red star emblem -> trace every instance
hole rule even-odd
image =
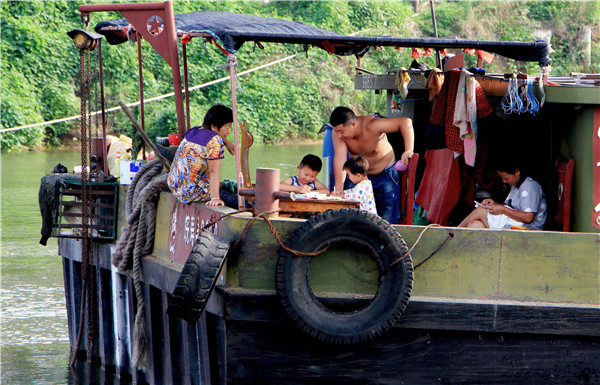
[[[162,21],[158,16],[152,16],[149,20],[147,27],[149,32],[153,35],[155,36],[161,33],[164,27],[164,25]]]

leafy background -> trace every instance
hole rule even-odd
[[[318,139],[317,132],[335,106],[346,105],[361,113],[385,111],[385,95],[354,90],[353,79],[356,63],[355,57],[338,57],[314,48],[305,53],[298,45],[264,44],[265,50],[246,43],[237,54],[239,72],[297,53],[294,59],[240,78],[243,91],[238,97],[240,120],[248,121],[256,141],[264,143],[275,143],[303,139]],[[72,29],[81,28],[78,1],[2,1],[0,57],[1,85],[1,128],[8,128],[77,115],[79,111],[79,53],[65,33]],[[600,1],[449,1],[435,0],[435,6],[439,37],[490,40],[532,41],[538,38],[537,31],[551,31],[551,43],[556,51],[552,56],[552,75],[567,75],[571,72],[600,73]],[[389,35],[404,37],[432,37],[433,31],[429,1],[176,1],[174,3],[175,14],[203,10],[219,10],[294,20],[344,34]],[[117,101],[132,102],[139,99],[136,48],[126,44],[111,46],[103,43],[105,93],[108,107],[117,106]],[[0,134],[1,151],[24,147],[39,148],[77,144],[78,120]],[[201,39],[195,39],[188,46],[190,86],[197,85],[226,76],[225,57],[217,48],[208,44],[204,47]],[[148,44],[144,42],[144,96],[148,98],[172,92],[169,68]],[[175,109],[172,97],[146,104],[145,125],[150,137],[164,136],[177,130]],[[228,81],[191,92],[191,124],[201,124],[205,111],[214,103],[231,104]],[[408,66],[412,61],[409,50],[372,50],[362,60],[361,67],[377,73]],[[540,72],[537,64],[498,59],[485,70],[494,73],[522,71],[534,75]],[[133,136],[131,124],[122,111],[108,113],[109,134]],[[586,67],[580,59],[581,52],[578,32],[583,25],[592,28],[592,65]],[[93,13],[90,27],[102,20],[123,17],[118,13]],[[418,59],[431,67],[435,66],[434,56]],[[477,60],[468,56],[466,66],[474,66]],[[99,109],[98,97],[93,97],[93,110]]]

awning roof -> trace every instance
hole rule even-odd
[[[209,35],[215,38],[224,49],[231,53],[237,52],[245,42],[249,41],[299,44],[318,47],[338,55],[363,55],[370,47],[387,46],[443,49],[458,48],[473,48],[498,54],[505,57],[521,61],[537,61],[542,65],[550,64],[549,52],[552,52],[548,42],[541,40],[530,42],[508,42],[429,38],[425,39],[408,39],[385,36],[347,36],[301,23],[282,19],[260,17],[235,13],[214,11],[200,11],[174,16],[178,35],[203,36]],[[110,44],[118,44],[127,41],[121,32],[129,23],[126,19],[101,21],[94,28],[96,32],[105,35]]]

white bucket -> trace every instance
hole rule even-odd
[[[130,184],[139,170],[143,166],[143,161],[139,160],[132,161],[128,160],[120,160],[120,184],[126,184],[126,185]]]

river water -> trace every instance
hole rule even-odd
[[[0,158],[1,167],[0,244],[0,276],[1,326],[0,330],[1,366],[0,383],[29,385],[72,384],[90,385],[101,383],[105,385],[120,383],[115,379],[96,374],[92,375],[83,368],[76,372],[69,370],[70,352],[61,259],[58,255],[56,238],[50,238],[47,246],[40,246],[41,217],[38,202],[38,194],[41,178],[52,171],[59,162],[71,170],[79,164],[80,155],[78,151],[25,152],[3,153]],[[321,154],[321,144],[293,146],[252,146],[250,153],[251,175],[254,181],[256,167],[281,168],[281,178],[297,174],[296,166],[306,153]],[[222,179],[235,179],[235,164],[232,156],[227,154],[222,164]],[[322,173],[318,177],[324,181]]]

